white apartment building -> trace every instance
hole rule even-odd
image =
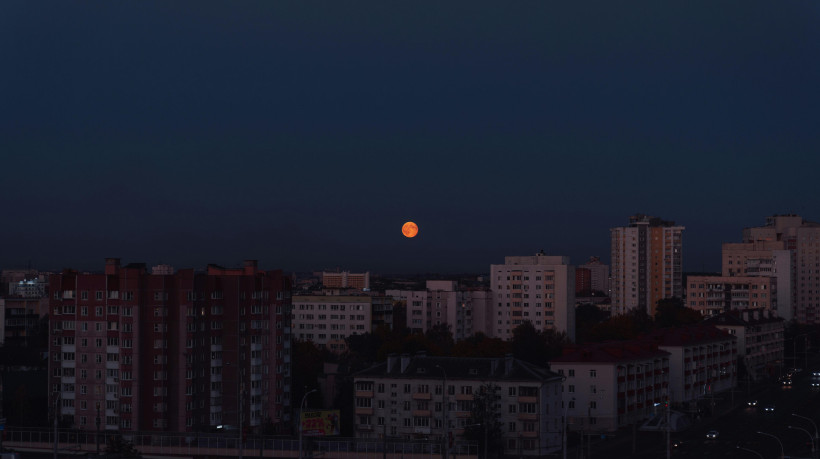
[[[722,248],[722,276],[773,278],[776,289],[776,294],[772,299],[771,309],[780,317],[788,321],[792,320],[794,312],[792,305],[792,273],[791,252],[785,249],[785,241],[758,240],[741,243],[723,243]]]
[[[372,329],[372,299],[368,296],[292,296],[292,333],[295,338],[312,342],[321,348],[325,348],[335,353],[340,353],[346,350],[345,338],[351,335],[369,333]]]
[[[779,315],[785,319],[792,318],[800,323],[813,324],[820,323],[820,223],[807,221],[797,215],[775,215],[766,218],[766,223],[763,227],[744,228],[743,233],[743,243],[751,243],[763,241],[770,242],[775,241],[782,242],[784,250],[788,250],[790,254],[790,276],[791,287],[790,292],[793,315],[789,318],[785,312]],[[783,270],[781,262],[776,273],[781,274]]]
[[[623,314],[637,308],[645,310],[650,316],[654,316],[656,304],[661,299],[674,297],[683,298],[682,269],[682,233],[685,228],[659,218],[639,214],[630,217],[630,226],[611,228],[611,271],[612,311],[614,315]]]
[[[551,329],[566,333],[570,340],[575,341],[575,267],[569,264],[569,256],[549,256],[542,253],[531,256],[507,256],[504,264],[490,266],[492,301],[488,335],[506,340],[511,338],[513,330],[525,321],[531,322],[537,330]]]
[[[545,368],[538,367],[508,356],[504,358],[468,358],[428,357],[423,354],[390,356],[386,362],[355,374],[355,431],[358,438],[379,438],[383,435],[394,438],[452,439],[451,453],[457,453],[473,409],[474,395],[491,385],[496,387],[497,400],[495,409],[500,416],[504,454],[526,457],[540,457],[561,450],[561,377]]]
[[[737,338],[738,355],[742,358],[745,366],[748,381],[779,375],[784,363],[785,320],[765,310],[751,310],[747,309],[728,311],[708,319],[707,323],[727,332]]]
[[[655,330],[644,339],[658,348],[669,353],[669,382],[669,397],[672,402],[689,404],[694,410],[698,401],[735,387],[737,379],[737,338],[730,334],[711,325],[701,323],[690,326]]]
[[[456,281],[442,280],[427,280],[425,290],[386,290],[385,295],[406,302],[406,324],[411,331],[423,333],[436,325],[449,324],[455,340],[464,339],[478,332],[487,334],[487,327],[489,304],[491,297],[488,291],[480,289],[464,289],[459,287]]]
[[[590,432],[611,432],[649,416],[657,412],[657,405],[667,401],[669,378],[669,353],[640,342],[596,343],[565,349],[564,354],[550,362],[551,369],[564,376],[563,389],[563,404],[569,430]]]

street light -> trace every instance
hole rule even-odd
[[[812,424],[815,430],[814,440],[820,440],[820,436],[818,436],[818,428],[814,421],[810,418],[792,413],[791,415],[808,421]]]
[[[809,431],[805,429],[789,425],[789,426],[786,427],[789,429],[798,430],[802,431],[808,435],[811,441],[811,447],[812,457],[816,456],[815,451],[816,453],[814,439]]]
[[[304,410],[304,406],[307,398],[310,394],[318,391],[318,389],[314,389],[304,394],[300,404],[299,415],[298,419],[299,425],[299,452],[298,459],[303,459],[303,426],[301,418],[302,414]]]
[[[745,451],[750,452],[756,455],[761,459],[765,459],[764,458],[761,454],[756,451],[741,447],[739,444],[735,447],[738,449]]]
[[[774,435],[759,431],[757,431],[757,433],[762,435],[771,437],[777,440],[780,446],[781,450],[781,459],[785,459],[785,454],[783,445],[779,438]]]
[[[563,437],[562,441],[563,451],[563,459],[567,459],[567,419],[568,411],[570,403],[575,401],[575,397],[572,397],[570,401],[566,405],[564,409],[563,424]]]
[[[100,403],[98,400],[96,403],[96,453],[99,458],[100,452],[100,427],[101,423],[100,412]]]
[[[443,446],[444,450],[444,459],[448,459],[449,451],[448,452],[449,440],[449,427],[447,407],[447,376],[446,372],[443,367],[439,365],[435,365],[435,367],[441,370],[443,375],[443,388],[442,395],[443,411],[445,431],[444,442]]]

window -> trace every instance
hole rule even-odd
[[[590,378],[596,378],[597,376],[597,371],[595,369],[591,369],[590,371],[589,369]]]

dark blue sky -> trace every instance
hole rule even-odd
[[[794,212],[820,221],[818,174],[820,143],[820,3],[816,1],[634,2],[588,1],[353,2],[201,1],[38,2],[7,0],[0,3],[0,133],[2,217],[0,267],[101,269],[104,256],[194,268],[210,262],[231,265],[256,257],[264,267],[303,270],[337,267],[378,272],[485,271],[508,255],[530,254],[540,249],[582,262],[591,254],[609,259],[609,228],[627,223],[628,216],[640,211],[684,224],[684,269],[719,270],[720,242],[739,240],[742,227],[760,225],[767,214]],[[405,219],[419,223],[420,237],[407,241],[399,231]]]

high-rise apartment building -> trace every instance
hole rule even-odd
[[[449,325],[454,339],[458,340],[466,338],[478,332],[489,334],[487,326],[488,320],[487,314],[489,309],[491,295],[486,289],[466,288],[460,287],[456,281],[444,280],[428,280],[425,290],[387,290],[385,294],[406,303],[406,325],[411,331],[423,333],[437,325]]]
[[[601,292],[605,295],[609,295],[609,266],[601,262],[599,257],[592,256],[585,264],[576,267],[576,294],[587,294],[592,291]]]
[[[776,279],[772,277],[756,276],[688,276],[687,281],[687,297],[685,303],[687,307],[698,311],[705,316],[712,316],[734,310],[764,310],[776,313],[778,309],[777,300],[778,293]]]
[[[569,256],[548,256],[542,253],[531,256],[505,256],[505,264],[490,266],[492,299],[490,316],[488,319],[489,335],[503,339],[510,339],[514,329],[525,321],[529,321],[539,330],[551,329],[566,333],[570,340],[575,340],[575,267],[569,264]]]
[[[775,288],[772,292],[770,308],[777,316],[787,321],[793,320],[792,297],[792,277],[791,252],[786,249],[784,241],[758,240],[739,243],[723,243],[722,248],[722,276],[743,277],[772,278]]]
[[[683,226],[676,226],[674,222],[644,215],[638,214],[630,217],[629,226],[611,228],[611,264],[612,314],[623,314],[637,308],[643,309],[650,315],[654,315],[657,302],[662,299],[674,297],[683,298],[682,267],[682,238]]]
[[[798,215],[775,215],[766,218],[766,224],[760,227],[744,228],[743,233],[743,244],[769,244],[762,247],[770,247],[770,251],[787,250],[790,255],[790,303],[793,313],[791,317],[798,322],[813,324],[820,323],[820,272],[820,223],[806,221]],[[776,259],[769,263],[777,269],[775,275],[784,276],[784,264]],[[786,320],[790,318],[787,312],[778,310],[778,315]],[[754,266],[753,260],[745,262],[750,266]]]
[[[242,268],[228,269],[212,265],[204,273],[188,269],[172,273],[164,268],[161,274],[149,273],[143,263],[120,266],[119,259],[107,259],[104,273],[81,273],[71,270],[52,275],[49,282],[50,315],[49,401],[58,403],[60,417],[80,429],[94,429],[98,417],[105,430],[136,431],[203,431],[219,425],[243,426],[246,430],[256,430],[268,423],[282,431],[290,428],[289,403],[289,342],[290,284],[280,271],[261,271],[253,260],[246,261]]]
[[[351,273],[347,271],[342,272],[322,272],[322,284],[324,288],[335,288],[352,289],[365,290],[370,288],[370,272],[358,273]]]

